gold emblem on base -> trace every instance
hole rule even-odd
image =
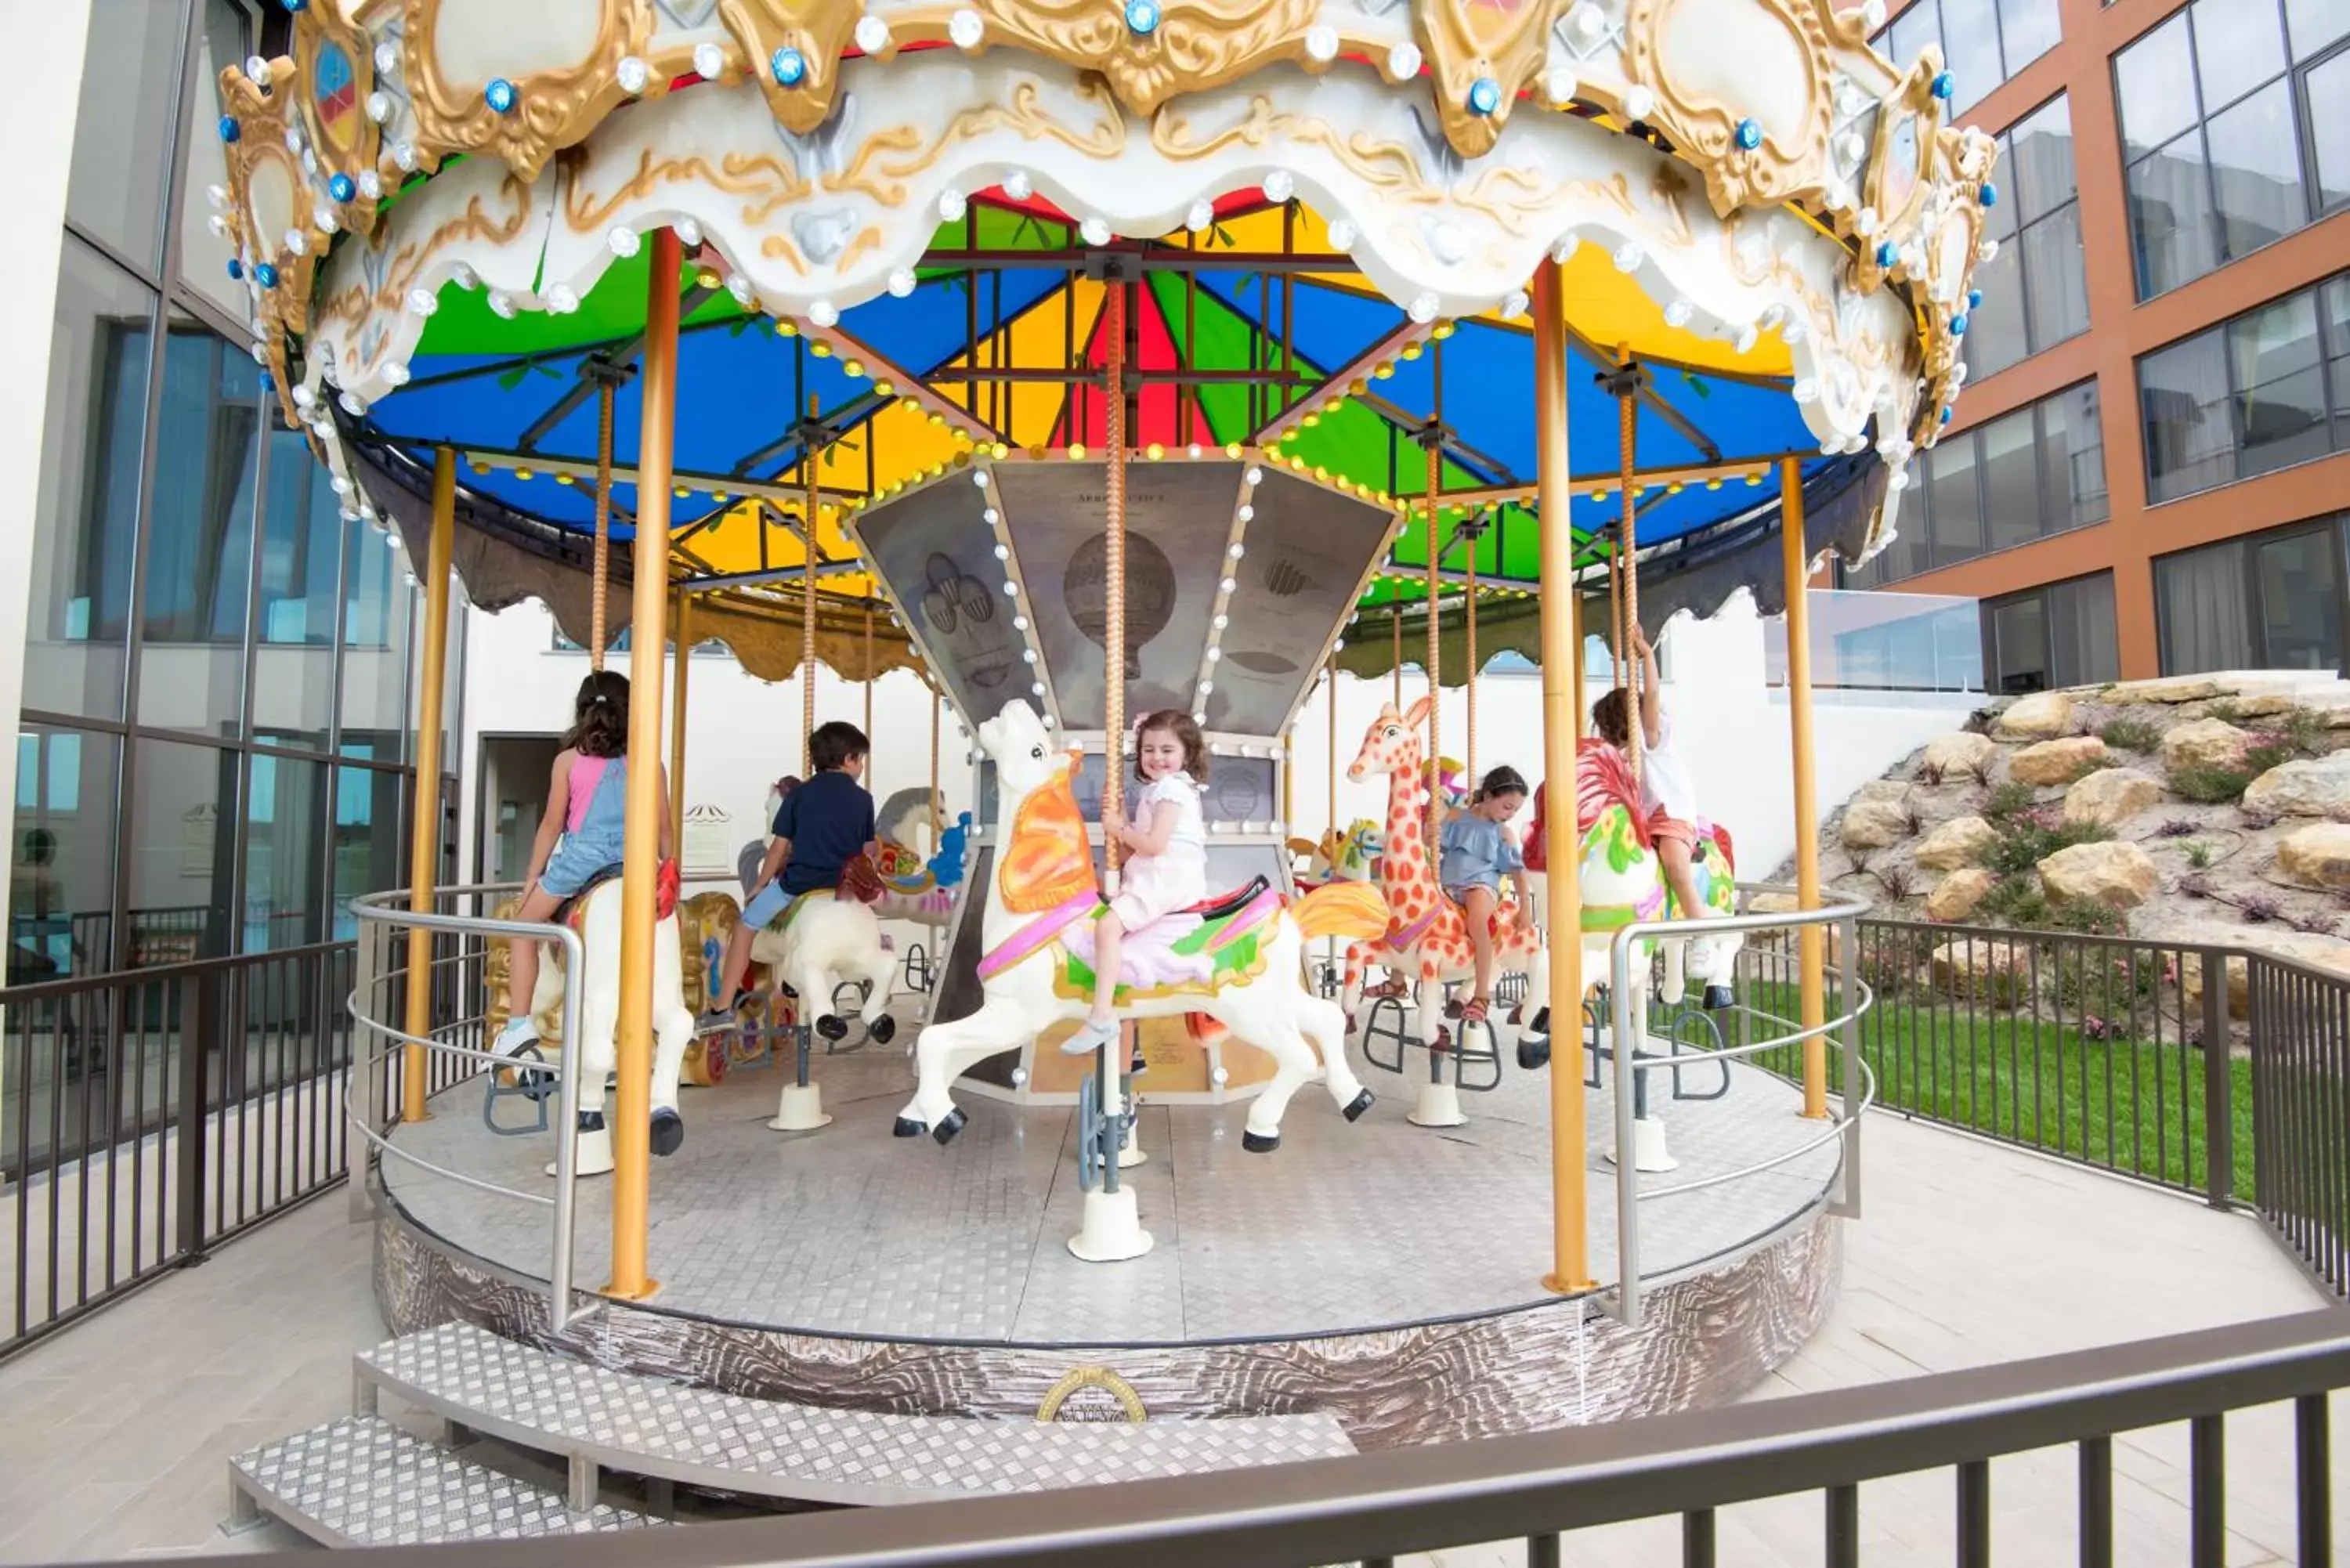
[[[1082,1424],[1141,1424],[1148,1418],[1145,1406],[1129,1383],[1107,1366],[1088,1366],[1072,1369],[1050,1388],[1037,1409],[1036,1418],[1041,1424],[1061,1421]]]

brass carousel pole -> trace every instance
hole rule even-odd
[[[1470,535],[1466,566],[1465,606],[1464,693],[1466,732],[1464,754],[1466,779],[1472,793],[1478,786],[1477,681],[1479,670],[1477,639],[1477,552],[1482,530]]]
[[[1402,708],[1401,578],[1398,583],[1396,597],[1391,601],[1391,624],[1393,703],[1399,712]]]
[[[591,625],[589,643],[592,670],[600,673],[606,668],[608,631],[607,590],[609,570],[615,384],[608,377],[598,380],[599,433],[592,579]]]
[[[1429,727],[1428,761],[1430,768],[1424,825],[1425,848],[1432,867],[1436,862],[1442,819],[1441,793],[1437,785],[1441,753],[1440,659],[1438,499],[1441,480],[1441,448],[1431,431],[1426,450],[1425,490],[1426,603],[1426,672],[1429,683]],[[1440,345],[1435,354],[1436,415],[1440,418],[1441,405]]]
[[[875,618],[872,607],[868,604],[864,612],[862,644],[864,668],[863,727],[869,746],[874,745],[874,687],[876,680],[874,663]],[[866,784],[869,794],[874,790],[873,768],[869,758]]]
[[[1782,461],[1782,536],[1785,597],[1790,719],[1799,907],[1816,910],[1821,901],[1811,659],[1807,598],[1809,568],[1800,462],[1792,458]],[[1806,923],[1800,930],[1800,1016],[1804,1029],[1817,1032],[1825,1018],[1823,928]],[[1816,1119],[1827,1117],[1826,1039],[1815,1033],[1804,1044],[1804,1116]]]
[[[1550,950],[1548,1005],[1554,1038],[1563,1031],[1570,1043],[1564,1055],[1555,1050],[1549,1076],[1555,1259],[1544,1287],[1566,1294],[1592,1285],[1588,1257],[1585,1084],[1580,1066],[1580,1023],[1583,994],[1579,852],[1574,782],[1582,693],[1570,504],[1565,308],[1559,264],[1546,258],[1535,270],[1533,307],[1540,522],[1540,628],[1545,782],[1563,782],[1563,799],[1546,803],[1546,939]]]
[[[1629,641],[1638,631],[1638,591],[1636,466],[1638,369],[1626,348],[1616,384],[1619,412],[1620,531],[1617,552],[1617,594],[1616,666],[1617,685],[1626,691],[1627,713],[1626,753],[1634,782],[1642,780],[1645,730],[1641,710],[1641,670]]]
[[[804,568],[802,583],[801,669],[803,701],[804,776],[814,776],[813,735],[816,723],[816,586],[819,500],[818,450],[810,445],[804,452],[806,489],[804,505]],[[808,410],[812,418],[817,406],[812,394]]]
[[[604,1293],[623,1300],[643,1299],[659,1288],[648,1272],[651,1015],[661,801],[660,757],[662,729],[661,679],[665,645],[680,299],[681,244],[673,229],[662,228],[653,237],[643,354],[637,517],[633,549],[629,753],[636,761],[626,780],[615,1115],[610,1135],[614,1162],[612,1197],[612,1277]]]
[[[456,452],[443,445],[435,452],[428,555],[421,587],[426,606],[411,839],[410,908],[413,913],[432,913],[435,902],[441,835],[444,701],[456,481]],[[423,1039],[432,1035],[432,932],[418,927],[409,934],[404,1021],[406,1033]],[[428,1119],[429,1053],[412,1044],[403,1051],[402,1119],[410,1123]]]
[[[681,588],[677,600],[670,732],[669,771],[671,853],[683,866],[682,838],[685,805],[686,742],[689,684],[689,660],[692,647],[691,626],[691,597]]]

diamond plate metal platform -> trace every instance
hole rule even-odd
[[[411,1545],[502,1539],[534,1539],[648,1528],[667,1522],[601,1504],[574,1512],[561,1494],[461,1458],[370,1416],[356,1416],[298,1434],[237,1456],[230,1464],[240,1515],[267,1514],[332,1547]]]
[[[1146,1076],[1139,1141],[1149,1162],[1125,1173],[1158,1245],[1147,1258],[1107,1266],[1076,1261],[1064,1243],[1081,1228],[1073,1113],[1066,1107],[1016,1107],[962,1092],[970,1124],[951,1146],[890,1137],[890,1125],[912,1082],[902,1054],[869,1053],[823,1060],[817,1070],[835,1124],[812,1135],[772,1133],[775,1080],[758,1074],[687,1094],[685,1147],[654,1167],[650,1205],[652,1271],[663,1287],[647,1308],[778,1332],[994,1346],[1177,1346],[1364,1333],[1555,1303],[1540,1283],[1551,1250],[1547,1074],[1510,1071],[1494,1092],[1463,1095],[1467,1126],[1427,1130],[1406,1121],[1419,1080],[1359,1066],[1381,1101],[1358,1123],[1347,1123],[1315,1085],[1290,1105],[1277,1152],[1255,1156],[1240,1147],[1245,1105],[1152,1106]],[[1832,1141],[1773,1168],[1641,1205],[1641,1273],[1657,1282],[1733,1258],[1816,1206],[1835,1178],[1840,1152]],[[1679,1169],[1636,1179],[1643,1189],[1676,1187],[1742,1170],[1819,1139],[1793,1086],[1755,1068],[1715,1063],[1685,1070],[1690,1093],[1721,1096],[1674,1100],[1665,1073],[1652,1081]],[[388,1160],[383,1170],[392,1206],[443,1248],[525,1280],[547,1276],[551,1238],[545,1211]],[[518,1189],[541,1191],[552,1137],[492,1137],[473,1112],[477,1085],[449,1091],[433,1119],[394,1127],[393,1142],[424,1159]],[[1603,1282],[1617,1272],[1610,1092],[1587,1094],[1592,1271]],[[608,1181],[580,1186],[577,1278],[590,1289],[609,1266]]]
[[[452,1324],[391,1341],[355,1359],[361,1389],[381,1389],[486,1436],[571,1459],[576,1494],[591,1495],[594,1482],[577,1472],[581,1463],[741,1494],[841,1504],[886,1504],[972,1493],[1016,1493],[1343,1456],[1357,1451],[1336,1417],[1327,1415],[1279,1416],[1133,1424],[985,1420],[824,1408],[743,1397],[610,1370],[556,1356],[463,1324]]]

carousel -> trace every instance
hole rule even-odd
[[[805,1407],[927,1416],[1169,1422],[1328,1415],[1357,1448],[1531,1428],[1727,1399],[1800,1345],[1827,1312],[1858,1184],[1857,986],[1832,971],[1813,838],[1805,586],[1832,556],[1862,561],[1892,537],[1912,460],[1950,418],[1993,171],[1990,140],[1946,123],[1952,86],[1934,52],[1899,69],[1868,47],[1883,6],[1818,0],[290,0],[292,54],[224,72],[230,183],[213,193],[285,413],[428,589],[419,777],[436,781],[450,581],[484,609],[537,598],[596,656],[628,629],[631,753],[668,763],[629,771],[625,862],[551,929],[512,920],[513,888],[413,888],[367,902],[359,1070],[386,1085],[383,1117],[361,1108],[383,1310],[397,1333],[455,1319],[564,1356]],[[754,991],[730,1019],[701,1019],[746,887],[681,882],[660,846],[687,834],[695,747],[773,748],[790,711],[691,716],[685,649],[711,640],[797,694],[800,738],[818,725],[817,666],[857,682],[910,670],[931,691],[930,782],[886,809],[877,855],[756,936]],[[1621,753],[1586,736],[1585,629],[1615,647],[1743,596],[1789,618],[1800,877],[1795,913],[1742,914],[1728,835],[1700,828],[1700,909],[1669,899],[1641,796],[1640,727]],[[1209,898],[1127,943],[1112,1044],[1064,1054],[1092,992],[1093,919],[1122,872],[1100,826],[1135,794],[1135,722],[1170,709],[1205,733]],[[1502,1006],[1464,1012],[1473,934],[1436,880],[1435,842],[1482,765],[1507,759],[1537,780],[1534,907],[1493,918]],[[1541,733],[1479,734],[1477,673],[1505,649],[1541,665]],[[507,943],[548,940],[528,1057],[493,1060]],[[1788,931],[1783,987],[1736,956],[1764,928]],[[1319,804],[1298,800],[1298,753],[1319,747],[1331,782]],[[1683,950],[1711,920],[1710,965],[1684,996]],[[425,801],[412,865],[439,863]]]

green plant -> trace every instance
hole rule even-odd
[[[2110,830],[2094,822],[2064,822],[2053,820],[2047,813],[2037,811],[2015,814],[2003,823],[1999,838],[1984,854],[1982,865],[2002,876],[2022,876],[2033,872],[2041,861],[2064,849],[2083,844],[2106,841],[2111,837]]]
[[[2222,804],[2239,800],[2257,775],[2237,766],[2208,763],[2183,763],[2169,770],[2166,783],[2172,793],[2184,799],[2199,804]]]
[[[2209,703],[2207,710],[2209,716],[2229,723],[2237,723],[2244,717],[2241,705],[2233,698],[2222,697]]]
[[[2184,847],[2186,857],[2189,866],[2199,870],[2207,867],[2211,864],[2213,852],[2210,844],[2199,841],[2187,844]]]
[[[2290,740],[2280,734],[2253,742],[2246,746],[2241,754],[2240,768],[2254,779],[2272,769],[2294,759],[2300,754],[2299,748]]]
[[[2160,737],[2155,726],[2145,719],[2125,714],[2109,721],[2096,732],[2108,746],[2138,753],[2150,753],[2158,747]]]
[[[1968,771],[1977,784],[1986,786],[1990,785],[1995,768],[1997,754],[1993,753],[1978,758],[1969,764]]]
[[[2313,754],[2321,750],[2326,727],[2321,716],[2312,710],[2296,707],[2289,710],[2276,721],[2275,732],[2302,754]]]
[[[2014,781],[2010,781],[1992,789],[1982,809],[1983,815],[1992,823],[1997,824],[2032,808],[2036,803],[2036,793],[2032,786]]]
[[[1978,906],[1977,915],[1985,921],[2030,928],[2043,926],[2048,920],[2050,906],[2036,877],[2027,873],[2000,877]]]

